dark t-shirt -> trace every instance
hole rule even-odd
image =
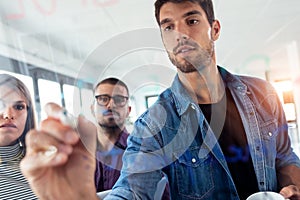
[[[99,192],[112,189],[112,188],[118,179],[120,175],[120,171],[122,167],[123,162],[122,161],[122,157],[124,152],[127,147],[127,139],[129,135],[129,134],[125,128],[120,134],[119,140],[115,143],[115,145],[113,149],[107,152],[102,152],[98,150],[97,149],[96,156],[97,161],[96,159],[95,181],[96,191]],[[161,199],[166,200],[170,199],[170,196],[169,185],[167,182],[163,195]]]
[[[258,192],[258,188],[257,181],[252,161],[244,128],[238,111],[230,91],[226,87],[226,94],[219,103],[213,104],[201,104],[199,105],[206,118],[215,134],[218,139],[220,145],[224,154],[230,171],[234,182],[238,192],[240,199],[245,199],[253,193]]]
[[[125,150],[127,146],[127,138],[129,134],[126,130],[123,130],[120,134],[119,140],[115,144],[114,148],[107,152],[104,152],[97,150],[96,155],[96,161],[95,182],[97,192],[99,192],[111,189],[120,176],[120,171],[123,163],[122,162],[122,157]]]

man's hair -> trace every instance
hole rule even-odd
[[[129,90],[126,84],[122,81],[117,78],[111,77],[109,78],[107,78],[99,82],[94,88],[93,92],[95,93],[95,92],[99,85],[105,84],[118,85],[122,86],[126,89],[128,96],[129,94]]]
[[[160,10],[163,5],[168,2],[175,3],[181,3],[187,1],[194,3],[198,3],[204,11],[207,17],[209,23],[212,27],[212,24],[215,19],[213,5],[212,0],[156,0],[155,5],[155,16],[158,24],[160,25],[160,20],[159,16],[160,14]]]

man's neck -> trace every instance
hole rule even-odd
[[[183,73],[180,71],[178,71],[178,75],[181,82],[190,94],[193,99],[199,104],[210,104],[219,102],[222,98],[225,92],[225,87],[223,81],[219,72],[216,66],[214,67],[208,68],[208,67],[202,70],[201,72]]]

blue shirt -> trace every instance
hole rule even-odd
[[[107,199],[153,199],[158,188],[157,185],[163,174],[168,177],[171,199],[235,199],[239,199],[237,192],[223,153],[218,143],[218,139],[212,131],[197,103],[193,101],[191,97],[176,76],[172,86],[162,93],[155,104],[136,120],[132,134],[127,139],[128,146],[124,154],[121,175]],[[219,66],[222,78],[229,89],[235,102],[243,123],[258,184],[259,190],[278,191],[278,186],[276,172],[279,168],[293,164],[300,167],[300,160],[293,152],[287,130],[287,124],[281,104],[273,87],[266,81],[252,77],[234,75]],[[212,119],[214,114],[212,111]]]

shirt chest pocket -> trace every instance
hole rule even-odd
[[[274,119],[275,120],[271,120],[267,122],[261,124],[260,127],[261,134],[262,138],[266,141],[269,141],[276,140],[276,138],[278,134],[280,131],[277,124],[278,124],[276,120]],[[282,129],[284,128],[283,126]]]
[[[182,197],[188,197],[186,198],[192,197],[196,197],[200,198],[204,196],[214,188],[213,178],[212,171],[213,168],[212,163],[212,159],[208,149],[197,147],[193,147],[195,148],[190,148],[181,155],[178,155],[178,153],[173,153],[177,160],[175,166],[176,180],[179,193]]]
[[[272,168],[276,167],[275,166],[276,152],[277,152],[276,148],[277,144],[277,140],[276,140],[279,133],[283,131],[284,130],[279,130],[279,127],[277,126],[277,122],[276,120],[272,120],[262,124],[260,127],[260,131],[262,139],[263,151],[265,156],[264,156],[266,160],[266,165]]]

